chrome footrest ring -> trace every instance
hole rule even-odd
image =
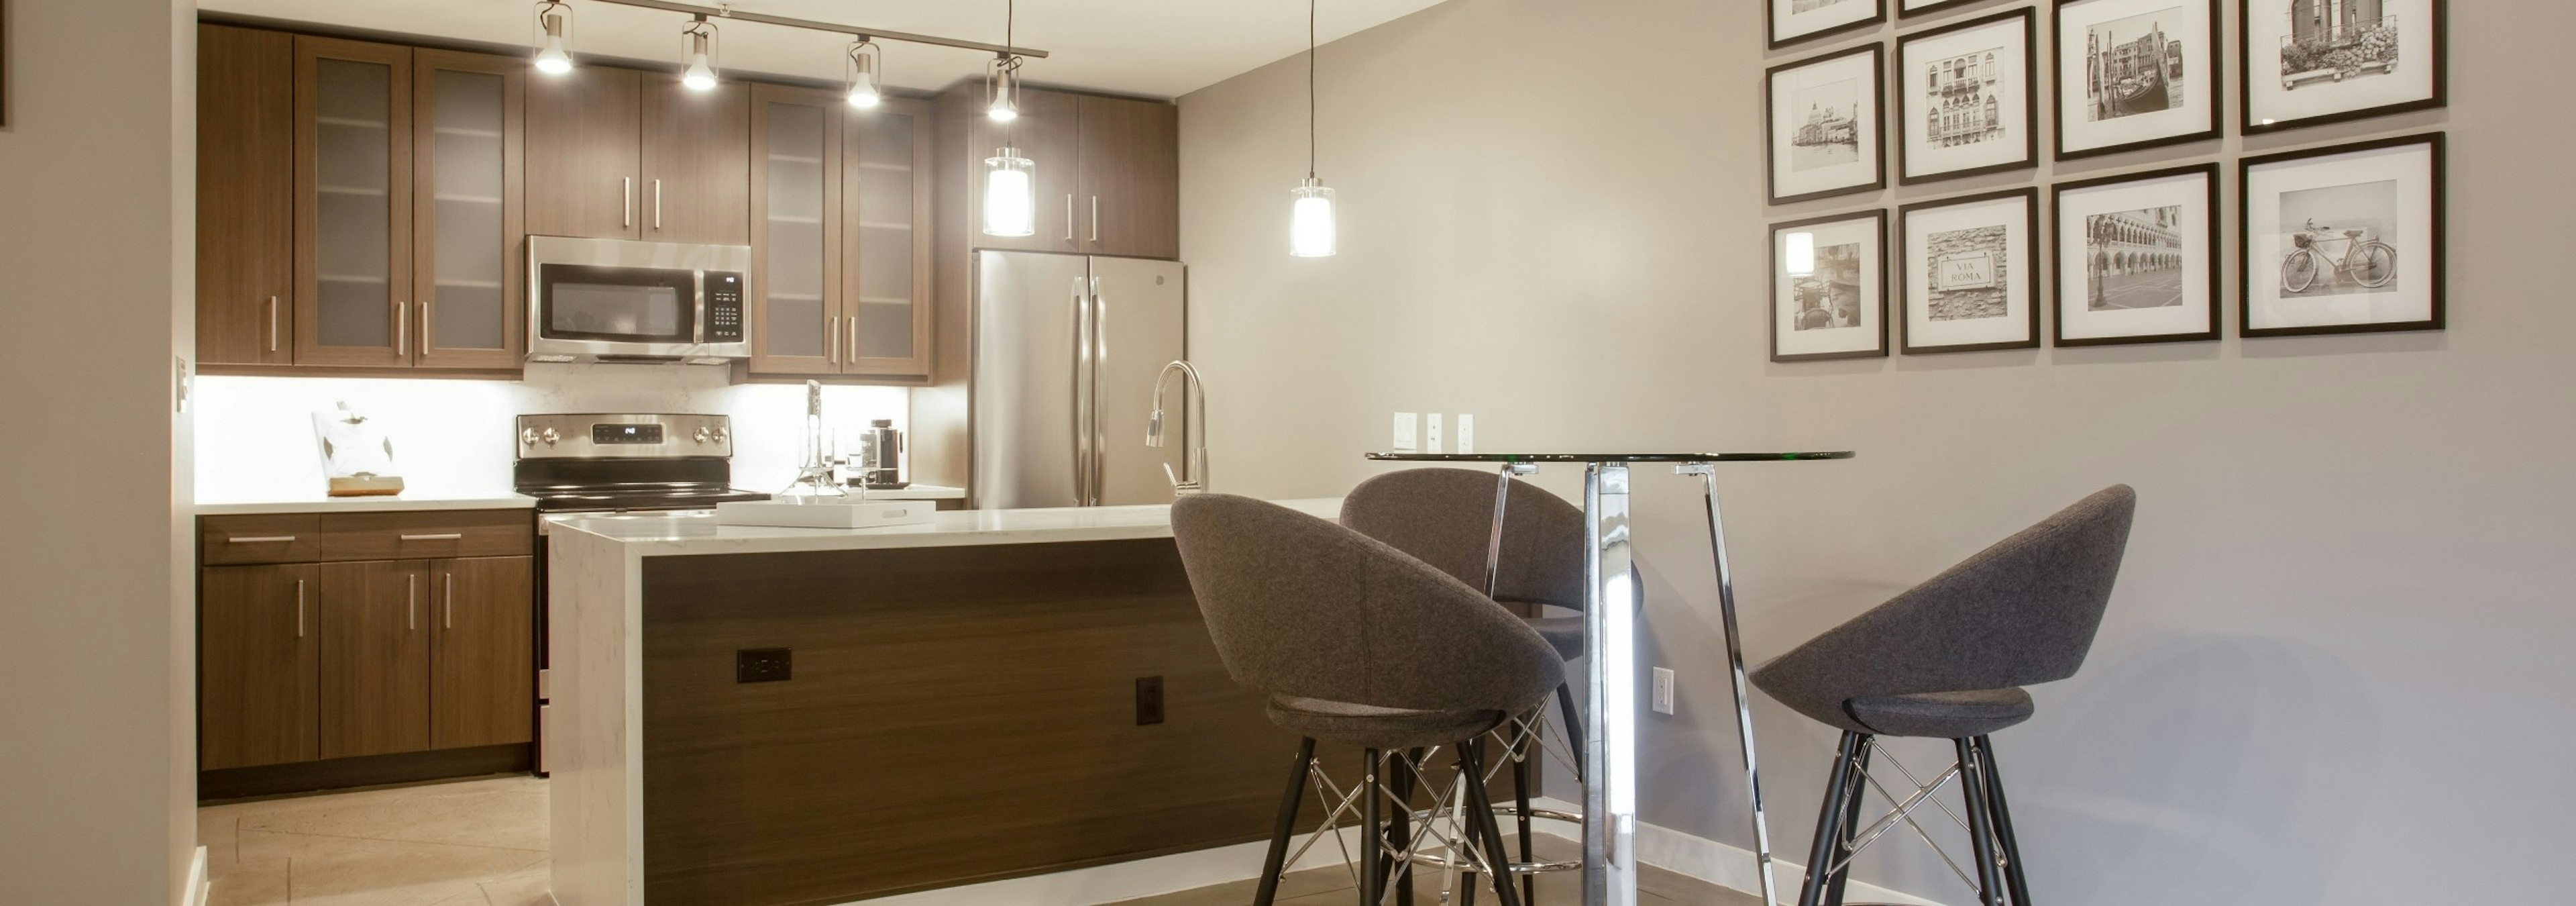
[[[1475,872],[1480,870],[1476,863],[1465,859],[1452,859],[1438,852],[1414,852],[1408,858],[1413,865],[1464,872]],[[1582,870],[1583,864],[1580,859],[1558,861],[1516,862],[1509,867],[1514,876]],[[1581,824],[1583,819],[1579,813],[1533,807],[1529,812],[1532,819],[1547,819]],[[1495,803],[1493,810],[1497,817],[1517,819],[1520,813],[1517,803]],[[1415,811],[1411,817],[1415,822],[1429,822],[1442,819],[1444,814],[1425,809]]]

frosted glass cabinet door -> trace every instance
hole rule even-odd
[[[836,275],[842,264],[840,209],[843,195],[841,125],[846,102],[837,92],[758,84],[752,86],[752,222],[755,278],[751,288],[752,373],[767,375],[818,376],[841,374],[849,355],[842,282]]]
[[[411,49],[402,47],[308,36],[295,37],[295,360],[298,365],[407,366],[414,332],[411,328]]]
[[[849,117],[847,185],[851,203],[844,206],[850,235],[846,242],[852,264],[844,273],[856,353],[846,373],[890,377],[927,377],[930,367],[928,276],[930,272],[931,240],[925,216],[930,203],[931,105],[926,102],[890,98],[876,110],[853,112]]]
[[[522,105],[526,64],[519,59],[421,48],[414,51],[414,220],[411,349],[417,368],[513,369],[521,366],[524,347],[524,283],[518,279],[524,234]]]

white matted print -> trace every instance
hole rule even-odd
[[[2036,29],[2036,11],[2027,8],[1901,37],[1898,50],[1901,181],[1906,184],[2036,167],[2035,116],[2031,91],[2034,69],[2029,49]]]
[[[1774,225],[1771,236],[1773,361],[1784,362],[1883,356],[1887,354],[1884,295],[1885,211],[1874,211]]]
[[[2247,132],[2255,133],[2441,106],[2445,101],[2447,3],[2442,0],[2239,0],[2243,15],[2244,125]]]
[[[1771,204],[1780,204],[1885,188],[1885,170],[1881,136],[1884,54],[1880,46],[1871,46],[1773,68],[1768,72],[1768,149]]]
[[[2055,26],[2057,158],[2063,160],[2215,138],[2220,136],[2217,0],[2059,0]]]
[[[2433,329],[2444,326],[2443,136],[2439,133],[2248,159],[2242,163],[2244,272],[2242,334],[2249,337]]]
[[[1859,28],[1885,20],[1885,0],[1766,0],[1769,4],[1770,47],[1774,49],[1801,41]]]
[[[2216,163],[2056,186],[2053,226],[2056,262],[2056,346],[2215,340],[2219,337],[2216,219],[2218,180]]]
[[[1913,17],[1978,2],[1980,0],[1901,0],[1899,9],[1901,17]]]
[[[2026,348],[2040,346],[2037,306],[2037,189],[2018,190],[1908,206],[1900,214],[1903,351],[1908,354]]]

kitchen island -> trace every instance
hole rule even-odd
[[[1274,816],[1280,769],[1297,740],[1267,723],[1258,695],[1233,684],[1216,658],[1172,542],[1167,506],[940,512],[932,524],[846,531],[605,520],[568,522],[552,532],[552,707],[548,719],[554,896],[566,906],[698,903],[827,904],[1207,849],[1265,838]],[[1288,505],[1330,519],[1339,501],[1310,499]]]

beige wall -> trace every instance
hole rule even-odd
[[[1771,656],[2084,493],[2116,481],[2135,484],[2144,500],[2122,585],[2092,660],[2078,679],[2039,689],[2040,717],[1998,738],[2040,898],[2089,904],[2379,902],[2395,897],[2535,903],[2560,884],[2547,869],[2576,838],[2557,813],[2576,791],[2561,763],[2576,734],[2576,661],[2562,650],[2576,630],[2576,481],[2565,464],[2576,437],[2576,310],[2561,270],[2575,185],[2554,158],[2576,136],[2532,62],[2560,57],[2576,5],[2538,0],[2455,2],[2453,109],[2250,142],[2264,151],[2428,127],[2452,133],[2451,325],[2445,333],[2013,352],[1796,365],[1770,364],[1763,307],[1766,222],[2026,183],[2028,175],[1963,181],[1783,209],[1763,205],[1760,81],[1766,65],[1888,34],[1766,55],[1755,0],[1455,0],[1323,49],[1321,176],[1341,194],[1342,255],[1317,261],[1286,256],[1287,192],[1304,173],[1304,65],[1291,58],[1183,98],[1184,250],[1193,268],[1193,350],[1211,381],[1219,490],[1275,497],[1336,494],[1374,471],[1358,455],[1386,445],[1390,411],[1474,412],[1481,449],[1853,447],[1855,463],[1730,467],[1724,473],[1752,656]],[[1681,671],[1681,713],[1646,728],[1646,821],[1743,846],[1747,841],[1703,529],[1688,481],[1641,470],[1638,502],[1653,662]],[[1832,735],[1765,701],[1759,715],[1781,849],[1802,859]],[[1969,901],[1956,879],[1914,847],[1864,860],[1863,878],[1952,903]],[[2222,158],[2249,143],[2225,143],[2044,170],[2038,181]],[[1544,480],[1572,494],[1576,475],[1558,468]],[[1942,749],[1907,745],[1919,769]]]
[[[17,0],[8,4],[8,126],[0,132],[0,334],[15,338],[0,367],[11,446],[0,462],[0,496],[9,509],[0,540],[0,783],[0,902],[38,904],[178,903],[194,847],[193,611],[183,510],[190,498],[187,418],[174,412],[173,354],[192,348],[194,73],[193,5],[179,0]]]

